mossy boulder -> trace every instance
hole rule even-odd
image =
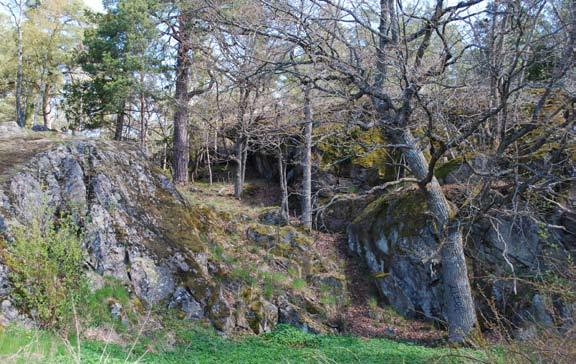
[[[425,317],[431,319],[442,319],[441,292],[439,285],[439,260],[433,220],[426,213],[424,197],[419,190],[410,190],[400,193],[386,195],[371,203],[354,221],[348,228],[348,245],[349,249],[364,258],[374,278],[381,295],[400,313],[409,317]]]
[[[436,229],[435,220],[428,212],[424,194],[415,188],[383,195],[367,206],[348,228],[348,248],[366,262],[382,297],[403,316],[425,318],[440,321],[444,320],[443,309],[440,249],[441,245]],[[567,267],[572,266],[568,245],[557,231],[526,217],[515,217],[502,214],[477,220],[467,228],[465,248],[471,277],[479,277],[472,280],[477,309],[482,312],[481,317],[489,319],[501,314],[514,325],[522,326],[526,323],[537,321],[541,324],[547,324],[551,321],[550,316],[565,317],[573,298],[556,298],[553,304],[544,309],[535,287],[540,287],[544,272],[550,272],[551,277],[545,279],[559,278],[558,273],[552,273],[560,261]],[[555,311],[555,315],[545,314],[546,310]],[[572,283],[566,283],[565,287],[574,287]]]

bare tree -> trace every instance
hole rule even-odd
[[[305,82],[303,85],[303,94],[304,98],[303,102],[304,124],[304,131],[303,136],[304,140],[303,151],[303,160],[302,164],[303,170],[302,195],[302,225],[309,230],[312,228],[312,135],[313,123],[310,98],[311,86],[310,82]]]
[[[248,33],[292,44],[294,54],[305,55],[315,67],[310,88],[353,105],[354,100],[368,100],[371,105],[348,122],[369,130],[376,130],[388,144],[383,147],[402,151],[400,170],[405,168],[407,177],[400,180],[416,183],[426,199],[428,208],[435,221],[434,226],[442,262],[443,304],[451,341],[464,341],[477,322],[464,249],[463,229],[467,222],[508,203],[516,205],[530,191],[544,191],[567,181],[558,178],[562,147],[554,153],[554,166],[545,171],[521,160],[528,155],[534,155],[554,137],[563,146],[569,143],[567,135],[573,124],[573,95],[551,112],[548,105],[574,65],[575,28],[574,0],[560,6],[548,0],[498,1],[484,11],[481,0],[463,1],[451,6],[441,0],[435,1],[430,8],[418,4],[408,7],[398,1],[390,0],[349,2],[337,0],[290,1],[260,1],[265,16],[255,19],[224,19],[227,25],[233,24],[239,33]],[[461,206],[449,203],[445,192],[435,176],[436,168],[447,156],[462,158],[481,182]],[[550,52],[554,64],[537,90],[527,77],[530,67],[538,63],[536,46],[552,37],[563,47]],[[465,150],[487,161],[481,171],[469,163]],[[538,25],[544,18],[557,19],[558,25],[542,32]],[[482,30],[482,39],[469,35],[480,31],[487,13],[488,30]],[[513,188],[513,192],[501,194],[503,181]],[[564,122],[554,122],[554,118],[564,111],[567,116]],[[477,54],[484,54],[484,60],[477,63]],[[534,132],[544,132],[539,138],[533,139]],[[527,107],[531,109],[531,117],[525,118]],[[299,63],[291,58],[282,62]]]

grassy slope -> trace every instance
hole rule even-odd
[[[180,338],[181,342],[171,349],[162,351],[150,349],[150,345],[127,345],[123,347],[95,342],[82,341],[80,358],[81,363],[131,363],[135,362],[150,363],[300,363],[460,363],[467,362],[466,357],[479,357],[480,353],[469,350],[457,350],[429,348],[396,342],[384,339],[365,339],[343,336],[316,336],[282,325],[274,332],[266,335],[247,337],[235,340],[222,338],[205,331],[187,330]],[[19,363],[65,363],[78,361],[76,344],[66,345],[60,340],[48,334],[13,329],[9,329],[0,334],[0,361]]]

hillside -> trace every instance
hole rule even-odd
[[[112,142],[65,138],[52,135],[35,134],[0,141],[2,157],[0,223],[4,239],[2,246],[1,322],[7,333],[13,332],[12,325],[23,325],[31,330],[41,327],[65,327],[70,318],[81,328],[81,339],[90,354],[99,348],[98,340],[120,345],[114,352],[121,356],[133,341],[154,346],[186,344],[186,334],[195,328],[210,327],[205,340],[211,342],[209,330],[232,338],[271,332],[280,324],[288,324],[315,334],[352,334],[367,337],[382,337],[431,345],[439,342],[445,334],[426,323],[403,319],[388,309],[380,307],[360,262],[347,255],[343,236],[323,233],[310,234],[291,226],[274,224],[275,209],[261,199],[269,185],[263,181],[254,181],[247,190],[247,198],[240,202],[233,198],[228,184],[195,184],[190,188],[178,190],[161,172],[150,165],[136,147]],[[79,272],[48,267],[50,260],[64,258],[51,255],[50,250],[62,242],[54,241],[55,228],[61,232],[55,237],[68,242],[67,250],[80,249]],[[64,282],[72,274],[85,285],[66,289],[46,291],[56,277],[44,277],[26,264],[45,258],[42,274],[56,274]],[[301,340],[313,341],[312,352],[337,358],[337,351],[322,352],[341,339],[331,335],[317,342],[314,336],[303,336]],[[445,354],[420,348],[422,354],[410,354],[412,348],[394,347],[394,355],[416,359]],[[281,354],[285,339],[288,350],[290,337],[301,334],[288,330],[273,336],[271,349]],[[29,333],[14,341],[4,336],[6,354],[18,349]],[[260,344],[251,339],[234,350],[247,350],[253,345],[269,345],[267,338]],[[59,339],[48,339],[50,346],[60,347]],[[69,296],[73,302],[60,302],[60,294]],[[84,297],[70,296],[76,289],[83,292]],[[46,242],[53,246],[35,245],[31,241]],[[388,351],[369,355],[390,355]],[[24,248],[24,256],[14,256]],[[74,317],[67,316],[73,307]]]

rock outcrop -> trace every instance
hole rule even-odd
[[[481,312],[483,318],[494,318],[495,308],[506,322],[518,327],[532,323],[562,326],[574,320],[570,302],[560,299],[559,295],[547,296],[526,281],[532,279],[541,282],[561,264],[569,264],[569,257],[575,247],[562,239],[559,234],[526,218],[509,218],[499,215],[497,219],[484,218],[467,228],[466,250],[475,293],[476,306]],[[348,247],[366,262],[373,275],[381,295],[400,313],[406,316],[443,321],[442,286],[440,276],[439,239],[435,233],[433,217],[427,214],[424,197],[418,189],[383,195],[367,207],[348,228]]]
[[[58,216],[69,215],[82,231],[86,270],[94,286],[104,277],[112,277],[126,286],[144,307],[164,306],[181,312],[184,319],[209,320],[218,331],[227,332],[237,329],[250,330],[257,333],[271,330],[283,318],[280,306],[292,301],[289,289],[264,298],[260,289],[248,296],[237,294],[243,285],[234,273],[234,267],[217,253],[231,236],[242,234],[242,226],[222,219],[214,210],[192,207],[166,176],[153,168],[135,146],[95,140],[75,140],[63,142],[55,142],[44,151],[13,167],[10,174],[0,181],[0,233],[9,243],[14,226],[25,226],[35,219],[54,219]],[[314,252],[306,245],[308,241],[289,227],[283,227],[281,241],[271,257],[283,261],[284,267],[299,264],[299,259],[313,261]],[[0,302],[6,300],[4,316],[18,317],[10,300],[9,266],[0,263]],[[250,228],[247,237],[254,240],[254,250],[262,244],[274,244],[279,234],[272,226],[260,225],[263,229]],[[313,318],[324,319],[303,309],[296,316],[292,315],[285,320],[304,322]],[[245,253],[248,247],[238,247],[238,251]],[[213,236],[222,235],[223,243]]]

